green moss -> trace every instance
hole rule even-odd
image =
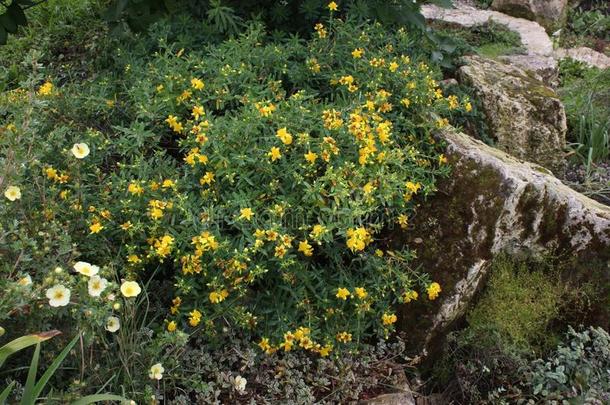
[[[505,258],[499,258],[493,264],[487,290],[477,305],[467,316],[468,326],[465,334],[472,339],[477,339],[480,345],[490,347],[504,347],[519,352],[536,352],[547,347],[555,342],[554,336],[548,332],[548,325],[559,316],[562,286],[538,268],[529,266],[524,263],[516,263]]]

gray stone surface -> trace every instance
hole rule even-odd
[[[537,22],[544,27],[551,33],[561,28],[565,25],[568,8],[568,0],[494,0],[492,4],[493,9],[515,17],[518,17]]]
[[[432,304],[406,304],[401,308],[399,325],[414,341],[426,343],[422,346],[432,351],[455,321],[464,315],[474,295],[484,286],[489,266],[494,257],[503,252],[519,257],[549,255],[566,257],[574,274],[610,287],[610,207],[598,203],[567,187],[541,166],[522,161],[455,130],[449,129],[438,135],[447,145],[446,154],[452,167],[452,175],[439,184],[439,190],[434,197],[421,206],[414,216],[412,230],[396,235],[398,243],[405,243],[416,250],[418,263],[444,288],[441,296]]]
[[[590,66],[602,69],[606,69],[610,68],[610,58],[604,54],[587,47],[580,47],[576,48],[572,48],[568,49],[560,48],[554,51],[554,58],[559,59],[570,58],[584,63]]]
[[[565,164],[563,149],[566,143],[567,122],[563,105],[554,91],[536,78],[519,68],[496,61],[476,56],[466,57],[467,64],[459,69],[458,76],[461,83],[473,88],[477,96],[481,101],[488,125],[494,138],[496,147],[516,157],[540,164],[550,169],[560,171]]]

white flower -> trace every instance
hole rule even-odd
[[[126,297],[136,297],[141,292],[141,288],[136,281],[124,281],[121,286],[120,289],[121,293]]]
[[[111,316],[107,318],[105,329],[110,332],[113,333],[119,330],[120,326],[120,322],[119,318],[114,316]]]
[[[78,159],[82,159],[88,156],[90,152],[90,150],[87,144],[83,143],[76,143],[78,144],[74,144],[71,150],[72,154]]]
[[[99,271],[99,267],[86,262],[79,261],[74,265],[74,269],[79,273],[90,277],[96,275]]]
[[[90,277],[88,283],[88,291],[91,296],[95,297],[99,297],[108,285],[108,281],[104,278],[101,278],[97,275],[93,275],[95,276]]]
[[[21,286],[28,286],[32,284],[32,280],[30,275],[27,275],[20,279],[19,279],[17,283]]]
[[[46,291],[46,296],[49,300],[49,305],[52,307],[56,307],[65,306],[69,304],[70,298],[70,290],[64,286],[59,284],[52,287]]]
[[[247,380],[239,375],[234,378],[232,382],[234,388],[238,393],[243,394],[245,391]]]
[[[5,191],[4,195],[8,200],[13,201],[14,201],[21,198],[21,192],[19,187],[15,186],[9,186]]]
[[[149,377],[152,379],[161,380],[163,377],[163,372],[165,371],[161,363],[155,363],[150,369],[149,373]]]

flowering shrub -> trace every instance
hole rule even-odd
[[[316,25],[316,38],[306,43],[296,39],[265,45],[265,35],[256,25],[239,38],[201,52],[173,49],[160,40],[158,53],[149,62],[123,56],[122,89],[112,98],[101,99],[95,113],[103,123],[110,116],[114,127],[85,128],[74,122],[64,122],[55,112],[71,97],[51,82],[30,81],[30,90],[17,90],[3,95],[0,104],[8,119],[1,131],[6,171],[1,188],[6,197],[2,203],[3,276],[9,299],[3,300],[2,317],[12,316],[32,304],[82,321],[95,330],[118,331],[124,314],[119,296],[130,303],[150,280],[172,280],[173,290],[153,291],[168,302],[164,321],[155,325],[167,335],[181,331],[215,334],[226,325],[245,329],[266,353],[300,347],[327,357],[336,346],[349,345],[372,333],[387,336],[398,319],[392,305],[419,299],[435,300],[441,292],[441,285],[408,266],[413,254],[403,246],[393,246],[389,235],[394,226],[406,229],[419,201],[435,191],[435,179],[448,173],[441,146],[430,136],[434,129],[448,124],[442,113],[467,107],[469,101],[443,96],[435,79],[438,75],[416,53],[416,39],[403,29],[391,36],[378,25],[355,26],[333,18]],[[159,366],[151,373],[155,379],[163,372]]]

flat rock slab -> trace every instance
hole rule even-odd
[[[504,24],[511,30],[519,34],[521,41],[529,55],[552,56],[553,50],[553,45],[549,37],[543,27],[536,22],[509,16],[498,11],[486,10],[481,10],[470,6],[459,4],[457,8],[449,9],[431,5],[422,5],[422,13],[426,19],[450,22],[466,27],[470,27],[487,23],[491,20],[497,23]]]
[[[564,107],[556,93],[544,83],[525,71],[512,65],[476,56],[465,57],[466,65],[459,68],[458,75],[460,82],[474,89],[477,97],[481,100],[487,123],[494,137],[496,147],[514,156],[540,164],[551,169],[561,171],[565,165],[563,149],[566,143],[567,122]]]
[[[455,130],[447,129],[438,135],[447,145],[446,153],[453,168],[451,176],[439,184],[439,190],[434,197],[421,205],[412,221],[412,230],[395,234],[396,243],[405,243],[416,250],[418,264],[442,285],[443,291],[439,300],[433,302],[409,303],[400,308],[399,329],[411,334],[413,346],[417,343],[432,351],[455,321],[464,315],[474,296],[485,283],[487,272],[494,257],[504,252],[517,257],[541,256],[548,254],[568,258],[575,275],[602,284],[610,294],[610,208],[586,197],[563,184],[543,167],[517,159]],[[609,328],[607,316],[602,326]]]
[[[570,58],[584,63],[589,66],[604,69],[610,68],[610,58],[604,54],[586,47],[580,47],[567,49],[562,48],[558,49],[554,52],[554,57],[557,59],[561,59]]]

